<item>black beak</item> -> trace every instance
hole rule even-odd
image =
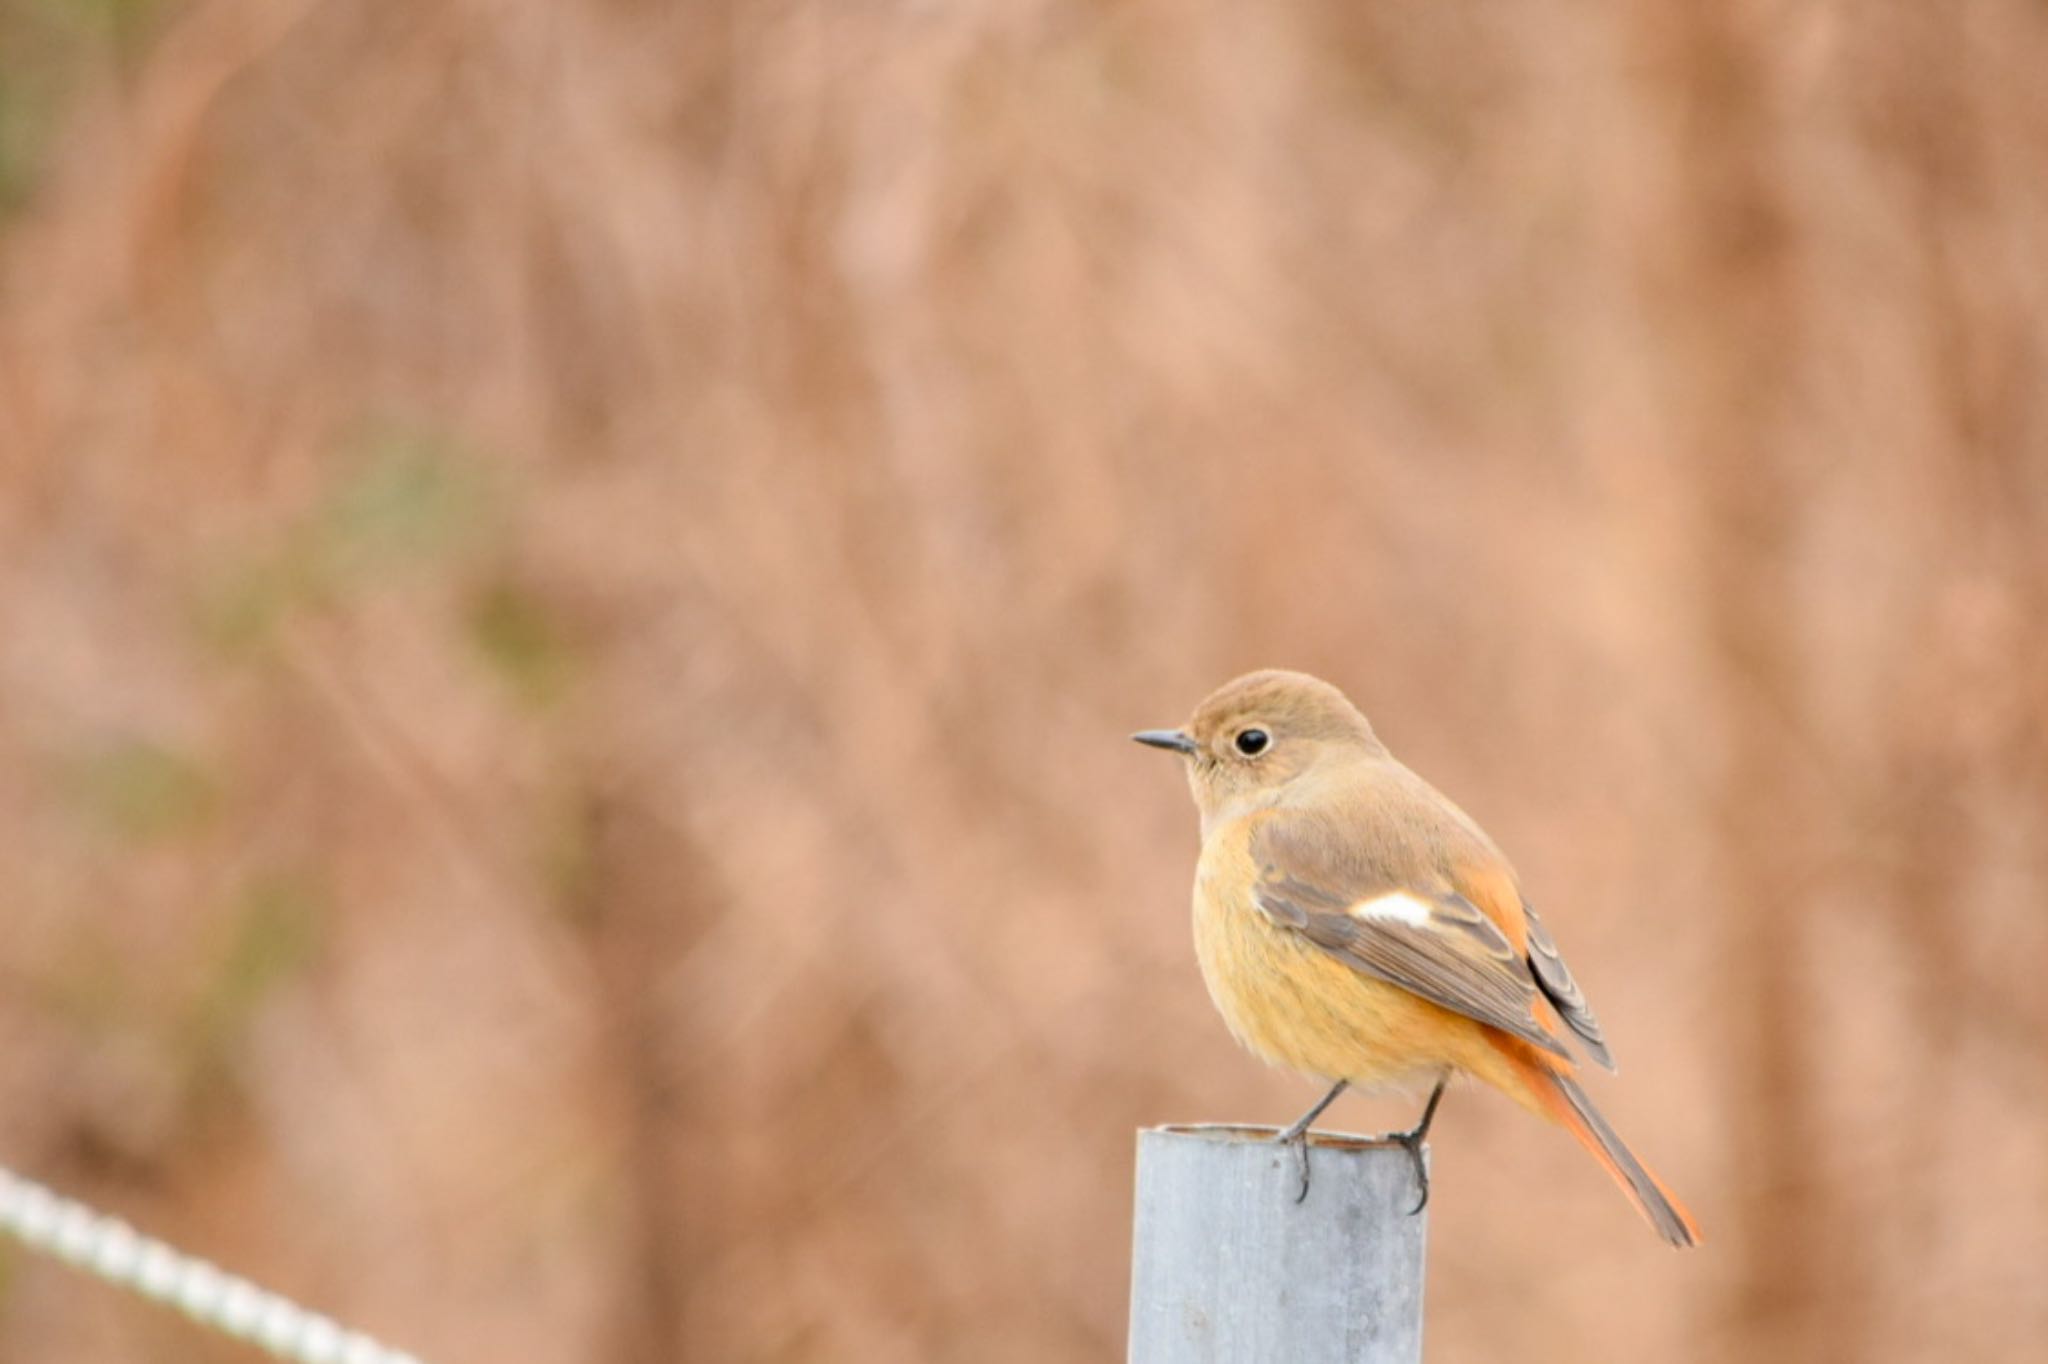
[[[1131,737],[1136,742],[1158,748],[1176,751],[1188,755],[1196,753],[1200,747],[1189,735],[1180,730],[1148,730],[1135,733]]]

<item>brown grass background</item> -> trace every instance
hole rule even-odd
[[[2048,10],[2017,0],[1915,5],[1350,3],[654,4],[636,0],[0,0],[0,1158],[439,1361],[1109,1360],[1122,1354],[1132,1128],[1166,1120],[1291,1118],[1312,1092],[1235,1050],[1198,984],[1184,907],[1195,823],[1172,764],[1124,742],[1249,666],[1307,667],[1350,689],[1397,751],[1460,799],[1508,847],[1615,1037],[1624,1072],[1594,1092],[1703,1219],[1703,1251],[1665,1253],[1575,1147],[1487,1094],[1454,1094],[1439,1128],[1428,1322],[1431,1360],[2023,1360],[2048,1328]],[[0,1258],[0,1358],[30,1362],[250,1357],[45,1261]],[[1407,1120],[1407,1104],[1348,1098],[1331,1116],[1361,1131]]]

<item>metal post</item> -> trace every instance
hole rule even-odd
[[[1205,1125],[1155,1128],[1139,1132],[1129,1354],[1129,1364],[1411,1364],[1420,1361],[1426,1212],[1409,1215],[1419,1191],[1408,1151],[1390,1142],[1328,1133],[1311,1133],[1312,1188],[1299,1204],[1299,1169],[1293,1149],[1274,1143],[1275,1128]]]

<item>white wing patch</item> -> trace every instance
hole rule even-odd
[[[1390,920],[1405,923],[1415,927],[1426,927],[1434,917],[1432,907],[1426,902],[1406,892],[1392,891],[1352,905],[1347,913],[1357,918]]]

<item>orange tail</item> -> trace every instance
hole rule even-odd
[[[1697,1224],[1682,1203],[1640,1162],[1600,1114],[1574,1078],[1532,1061],[1523,1061],[1516,1067],[1523,1071],[1541,1106],[1574,1134],[1583,1146],[1602,1164],[1664,1240],[1680,1248],[1695,1246],[1701,1239]]]

